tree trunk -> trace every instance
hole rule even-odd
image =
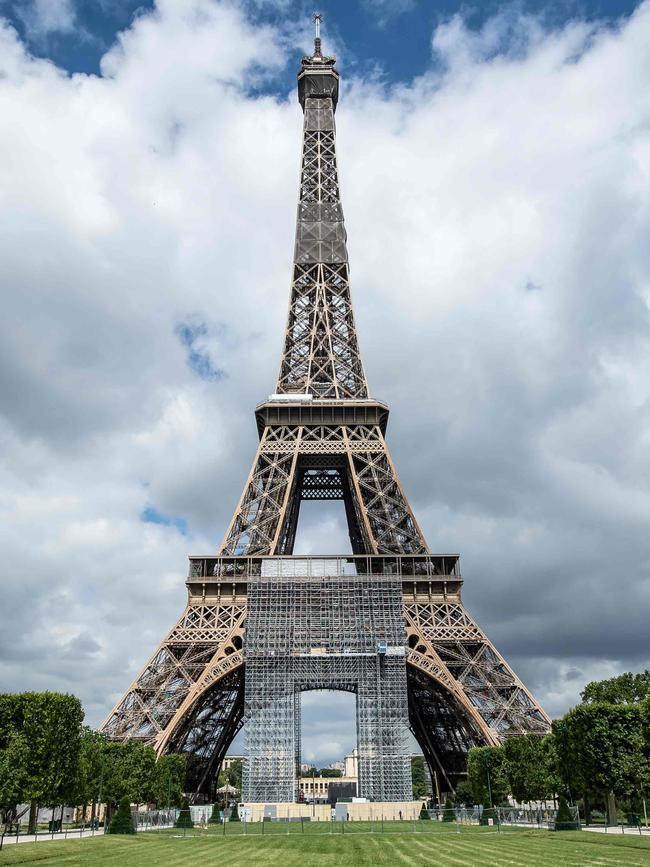
[[[616,802],[615,797],[613,792],[609,792],[607,796],[607,807],[608,825],[617,825],[617,817]]]
[[[30,807],[28,825],[28,834],[35,834],[36,832],[38,809],[38,803],[36,799],[32,799],[30,802]]]
[[[591,807],[588,796],[585,792],[583,797],[584,809],[584,816],[585,824],[587,825],[591,824]]]

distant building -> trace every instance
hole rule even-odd
[[[343,762],[344,763],[343,774],[344,778],[353,778],[358,779],[358,749],[355,747],[350,755],[345,755]]]
[[[309,803],[332,803],[330,796],[330,785],[339,797],[353,797],[357,795],[358,778],[336,777],[305,776],[299,779],[299,794],[300,800]]]
[[[225,771],[230,769],[235,762],[239,761],[243,761],[244,757],[243,755],[235,755],[229,754],[224,757],[221,767],[221,770]]]

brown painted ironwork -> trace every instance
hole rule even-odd
[[[274,575],[291,598],[307,581],[335,592],[337,575],[349,578],[350,592],[401,593],[403,660],[391,661],[396,678],[404,677],[404,711],[429,764],[450,791],[464,772],[466,751],[473,744],[497,744],[510,735],[547,732],[551,721],[466,610],[461,599],[461,579],[457,556],[431,553],[402,488],[385,441],[388,407],[371,398],[360,355],[350,296],[348,257],[336,159],[334,118],[340,81],[333,59],[322,55],[318,36],[313,55],[303,58],[298,78],[299,99],[304,112],[302,163],[291,296],[276,392],[255,409],[260,441],[246,484],[218,554],[190,558],[187,608],[100,728],[113,739],[139,739],[154,746],[158,752],[183,751],[189,754],[191,790],[206,793],[226,750],[245,719],[245,699],[252,706],[261,694],[244,677],[247,657],[252,671],[268,671],[268,657],[246,642],[247,608],[252,587],[260,599],[274,596],[260,590]],[[343,499],[353,554],[339,557],[297,557],[293,552],[301,501],[312,499]],[[312,661],[311,681],[301,667],[296,689],[323,682],[323,659]],[[372,790],[402,799],[405,785],[397,770],[393,790]],[[248,774],[249,799],[270,789]],[[359,690],[358,676],[347,673],[337,686]],[[399,590],[387,590],[386,576],[395,576]],[[369,763],[368,781],[382,769]],[[309,634],[299,638],[307,648]]]

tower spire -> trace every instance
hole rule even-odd
[[[321,49],[320,27],[322,20],[322,16],[319,12],[313,14],[313,19],[315,27],[314,52],[314,59],[318,59],[322,58]]]
[[[370,397],[359,351],[350,295],[347,243],[339,188],[335,140],[335,113],[340,83],[334,57],[321,55],[319,14],[315,15],[314,55],[303,57],[298,75],[298,97],[304,113],[302,158],[290,303],[276,392],[255,408],[260,441],[243,492],[218,554],[190,557],[187,608],[100,729],[113,740],[137,740],[154,746],[158,754],[182,753],[188,756],[187,790],[207,796],[229,745],[245,721],[247,738],[242,787],[243,801],[260,803],[295,802],[299,796],[296,768],[300,766],[299,692],[311,689],[340,689],[356,693],[360,796],[373,801],[410,802],[412,787],[408,725],[421,745],[431,774],[439,774],[447,792],[465,776],[467,750],[474,745],[495,745],[510,735],[547,734],[551,722],[467,612],[462,602],[458,555],[431,554],[402,488],[384,438],[389,407]],[[311,557],[294,554],[301,502],[342,500],[352,553]]]

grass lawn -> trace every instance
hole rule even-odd
[[[312,867],[346,867],[353,864],[362,867],[380,867],[438,865],[453,867],[539,867],[599,865],[633,867],[650,864],[650,839],[631,836],[613,836],[584,832],[551,833],[544,831],[513,830],[499,835],[466,828],[459,834],[449,832],[371,834],[351,833],[343,835],[294,834],[234,835],[229,838],[216,833],[200,836],[175,837],[168,834],[142,833],[132,837],[116,836],[6,846],[0,854],[0,864],[86,865],[110,865],[146,867],[150,865],[192,865],[217,864],[229,867]]]

